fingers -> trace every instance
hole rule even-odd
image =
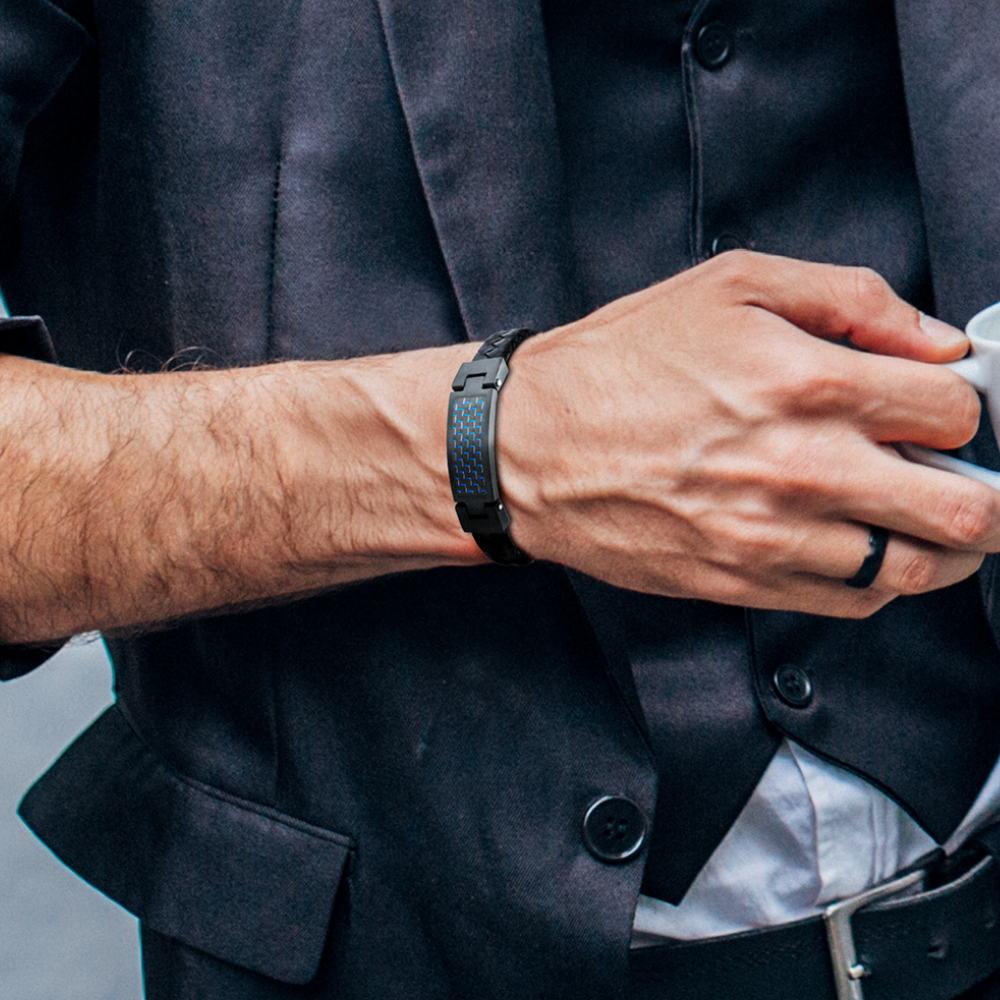
[[[819,264],[744,252],[732,252],[719,257],[720,278],[736,301],[761,311],[753,327],[759,345],[774,341],[774,318],[783,320],[788,332],[795,330],[828,340],[847,340],[867,353],[805,343],[791,352],[783,340],[781,349],[789,362],[782,377],[792,400],[812,409],[847,407],[865,433],[879,442],[906,441],[945,450],[967,443],[977,428],[981,404],[974,390],[963,379],[935,364],[964,356],[969,344],[963,332],[925,315],[898,297],[881,277],[869,269]]]
[[[838,359],[837,373],[845,378],[842,388],[853,409],[856,427],[876,442],[909,442],[940,450],[959,447],[970,440],[978,427],[982,404],[975,390],[963,379],[951,372],[936,366],[913,363],[902,359],[846,351]],[[819,401],[823,397],[814,391],[813,398]],[[822,380],[830,375],[820,375]]]
[[[869,588],[853,589],[844,582],[854,576],[870,551],[870,528],[865,525],[840,523],[815,532],[813,542],[803,554],[802,567],[792,573],[778,567],[757,577],[721,574],[716,580],[705,579],[706,587],[718,587],[714,599],[723,603],[742,604],[756,607],[800,611],[830,617],[860,618],[870,615],[898,596],[920,594],[955,584],[976,572],[982,563],[983,554],[944,549],[903,535],[890,534],[881,568]]]
[[[781,316],[754,308],[744,315],[741,330],[754,349],[746,353],[741,375],[757,379],[757,386],[764,386],[769,403],[790,421],[807,415],[846,420],[873,441],[885,443],[907,442],[944,450],[960,447],[971,439],[979,425],[981,402],[974,388],[960,376],[939,365],[857,351],[816,338]]]
[[[963,332],[925,315],[898,297],[882,277],[871,269],[821,264],[738,251],[725,254],[707,263],[724,271],[736,294],[746,305],[754,305],[780,316],[812,335],[834,340],[846,339],[855,346],[871,352],[935,363],[957,360],[968,351],[968,342]]]
[[[890,596],[919,594],[949,586],[967,578],[978,570],[985,555],[975,552],[961,552],[934,546],[906,536],[890,534],[885,557],[880,572],[871,586],[874,590]]]
[[[812,446],[813,456],[799,457],[787,451],[771,451],[769,461],[772,471],[758,477],[762,493],[770,488],[777,501],[767,512],[775,522],[788,525],[797,521],[808,535],[818,524],[875,525],[928,544],[962,552],[984,553],[1000,551],[1000,491],[973,479],[907,461],[894,449],[875,446],[863,439],[822,443]],[[820,565],[808,567],[823,574],[850,576],[859,567],[862,555],[828,569]],[[859,543],[849,544],[841,529],[824,541],[827,551],[838,547],[856,555]],[[796,549],[807,540],[795,539]]]
[[[854,466],[857,474],[844,479],[824,505],[822,498],[809,514],[803,504],[812,487],[804,480],[786,486],[784,504],[771,510],[756,528],[745,520],[738,533],[747,547],[717,549],[713,561],[718,576],[703,581],[721,602],[807,611],[824,615],[859,617],[870,614],[897,596],[924,593],[957,583],[979,570],[985,552],[1000,548],[1000,492],[958,476],[910,464],[899,457],[869,446]],[[858,573],[870,551],[870,524],[890,530],[883,562],[869,588],[863,591],[853,590],[844,583]]]
[[[849,595],[840,593],[839,587],[848,589],[845,582],[855,576],[870,553],[871,525],[844,521],[804,521],[795,523],[790,520],[783,525],[779,536],[764,540],[756,539],[756,557],[750,562],[759,569],[759,575],[749,574],[754,586],[778,586],[784,578],[812,579],[814,583],[837,583],[833,596],[849,602]],[[881,566],[870,587],[887,596],[921,593],[950,585],[967,577],[977,570],[983,559],[983,552],[951,549],[904,534],[890,532]],[[729,563],[728,554],[715,563],[721,571],[733,570],[738,573],[745,562]]]
[[[698,499],[698,489],[711,489],[712,505],[677,502],[680,486],[672,485],[677,510],[689,520],[707,510],[705,533],[710,536],[739,538],[748,532],[768,546],[772,530],[796,532],[779,537],[779,545],[787,545],[794,560],[807,551],[817,530],[836,532],[824,541],[824,550],[853,552],[843,531],[826,525],[875,525],[934,545],[966,552],[1000,552],[1000,491],[968,477],[908,461],[893,448],[872,443],[861,431],[839,428],[836,421],[817,421],[807,434],[789,433],[778,420],[773,425],[739,439],[740,447],[704,456],[700,468],[682,486]],[[830,569],[822,564],[801,567],[827,575],[850,576],[859,567],[862,556]]]
[[[879,571],[870,585],[871,589],[885,596],[913,595],[946,587],[963,580],[978,570],[984,557],[982,553],[958,551],[941,547],[901,534],[890,533]],[[853,578],[871,553],[869,525],[841,525],[844,530],[844,543],[835,549],[827,550],[825,571],[819,574],[841,583]]]
[[[848,587],[843,579],[800,578],[797,587],[801,598],[814,603],[815,613],[848,617],[865,617],[896,597],[925,593],[952,585],[970,576],[980,568],[984,557],[981,553],[963,552],[940,548],[903,535],[890,534],[881,569],[869,588],[859,590]],[[867,526],[858,525],[852,549],[855,560],[861,554],[861,561],[856,562],[853,575],[869,551]]]
[[[1000,551],[1000,491],[964,477],[914,464],[886,450],[872,448],[850,491],[849,511],[844,511],[848,519],[862,523],[876,524],[931,544],[959,551],[980,553]]]

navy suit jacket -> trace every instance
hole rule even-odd
[[[589,802],[608,792],[633,798],[671,837],[681,885],[696,871],[767,762],[782,729],[818,748],[864,684],[865,668],[803,720],[785,719],[767,692],[767,665],[796,621],[751,621],[755,646],[713,680],[714,738],[666,773],[645,729],[620,624],[632,599],[542,564],[525,570],[443,570],[376,580],[284,608],[219,618],[113,645],[120,702],[72,747],[23,804],[25,818],[66,862],[161,933],[288,983],[323,976],[337,996],[616,996],[625,986],[629,931],[644,864],[602,865],[581,844],[580,821]],[[99,369],[158,367],[173,357],[237,365],[277,358],[337,357],[480,338],[504,326],[550,327],[579,315],[541,17],[537,0],[115,0],[4,0],[0,15],[0,180],[6,232],[0,279],[13,310],[44,314],[64,363]],[[1000,35],[991,3],[898,0],[900,39],[939,315],[958,324],[1000,294]],[[855,710],[835,740],[868,748],[856,767],[888,786],[936,832],[945,832],[990,766],[997,691],[954,656],[955,636],[920,636],[957,691],[976,690],[984,707],[977,716],[962,697],[941,706],[936,687],[904,696],[905,655],[893,690],[869,693],[870,720]],[[732,610],[669,601],[658,605],[674,661],[695,666],[706,623],[735,628]],[[920,609],[840,633],[831,646],[854,651],[871,637],[899,647]],[[994,560],[954,601],[996,621]],[[910,746],[877,738],[901,713],[917,732],[926,769],[907,779]],[[732,778],[710,783],[710,803],[690,790],[707,766]],[[987,746],[955,777],[953,746]]]

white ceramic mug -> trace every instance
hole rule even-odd
[[[988,411],[996,438],[1000,442],[1000,301],[977,313],[968,323],[966,329],[971,345],[970,353],[963,359],[945,366],[963,377],[986,397]],[[968,476],[1000,490],[1000,473],[991,471],[954,457],[912,444],[899,444],[898,448],[905,457],[930,466]]]

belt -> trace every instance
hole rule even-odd
[[[960,995],[1000,968],[1000,865],[989,855],[966,860],[961,874],[945,884],[937,884],[939,874],[952,866],[939,850],[910,869],[857,896],[833,904],[821,915],[772,928],[699,941],[675,941],[631,951],[632,1000],[878,1000],[946,1000]]]

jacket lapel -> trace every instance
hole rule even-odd
[[[422,182],[469,335],[476,340],[502,328],[522,325],[541,330],[577,317],[568,223],[540,0],[467,0],[458,4],[452,0],[379,0],[390,58]]]
[[[961,327],[971,316],[1000,297],[1000,8],[990,0],[896,0],[897,25],[917,172],[920,180],[937,315]],[[986,612],[999,642],[1000,630],[996,612],[998,558],[989,556],[979,574]],[[969,449],[970,459],[995,468],[999,455],[986,421]]]
[[[917,170],[921,186],[938,315],[962,327],[974,313],[1000,298],[1000,7],[990,0],[896,0],[898,31]]]

